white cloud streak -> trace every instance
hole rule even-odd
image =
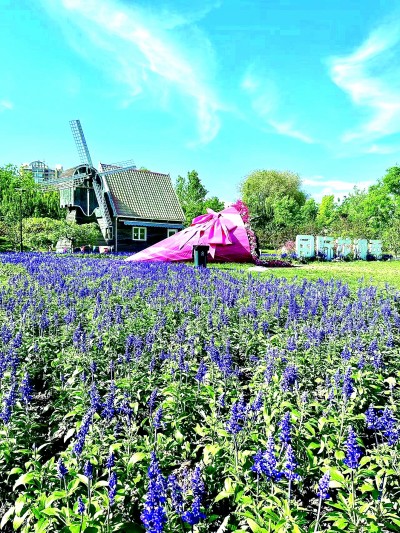
[[[331,80],[349,96],[354,105],[369,115],[368,119],[355,128],[345,133],[341,140],[346,143],[353,142],[364,143],[379,139],[386,136],[400,132],[400,63],[398,59],[399,55],[400,35],[400,23],[396,22],[383,25],[373,31],[365,41],[349,55],[331,58],[329,62]],[[368,153],[388,153],[377,150]]]
[[[272,120],[267,121],[274,129],[278,134],[283,135],[289,136],[302,141],[306,143],[311,144],[315,141],[309,136],[303,133],[295,128],[292,122],[279,122]]]
[[[298,129],[295,124],[293,119],[278,119],[277,116],[280,112],[281,100],[278,89],[272,81],[265,76],[261,77],[253,72],[254,68],[250,68],[243,78],[241,85],[242,90],[250,96],[252,108],[261,119],[277,134],[294,138],[310,145],[315,142],[311,137]]]
[[[56,16],[64,26],[66,35],[73,33],[73,46],[102,69],[110,70],[115,78],[129,87],[129,96],[121,99],[126,107],[139,94],[151,95],[165,106],[172,92],[176,89],[180,95],[194,103],[194,111],[197,117],[200,143],[210,142],[218,133],[220,126],[219,112],[223,107],[219,102],[211,83],[207,67],[212,71],[213,54],[209,42],[191,22],[207,13],[206,7],[201,11],[186,17],[168,12],[164,9],[159,12],[133,5],[129,6],[115,0],[104,0],[100,3],[94,0],[42,0],[46,8]],[[175,31],[177,27],[181,28],[179,32]]]
[[[14,108],[13,104],[11,101],[4,99],[2,100],[0,100],[0,112],[11,110]]]
[[[313,176],[313,177],[301,179],[306,190],[318,201],[320,201],[324,195],[333,195],[337,198],[342,198],[350,193],[355,186],[361,190],[366,189],[375,182],[368,180],[356,182],[350,182],[342,180],[328,179],[322,176]]]

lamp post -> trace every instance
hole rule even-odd
[[[22,193],[26,190],[22,188],[15,188],[16,192],[19,192],[19,223],[20,243],[20,252],[24,251],[23,250],[23,240],[22,221]]]

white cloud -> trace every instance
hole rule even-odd
[[[0,112],[10,110],[12,110],[14,106],[13,107],[13,103],[8,100],[7,100],[3,99],[5,100],[0,100]]]
[[[276,118],[280,115],[281,99],[278,89],[271,79],[264,75],[263,77],[253,72],[255,68],[251,67],[248,70],[242,80],[241,85],[242,90],[250,96],[253,109],[273,131],[280,135],[288,136],[309,144],[316,142],[308,135],[299,130],[293,119],[288,119]]]
[[[400,146],[398,145],[396,146],[382,145],[373,144],[365,148],[365,153],[372,154],[385,155],[387,154],[400,153]]]
[[[312,177],[302,179],[302,182],[305,187],[306,191],[310,193],[317,201],[321,200],[324,195],[333,195],[337,198],[342,198],[350,193],[355,186],[361,190],[366,189],[375,182],[368,180],[356,182],[350,182],[342,180],[327,179],[322,176],[314,176]]]
[[[295,138],[300,140],[306,143],[310,144],[315,143],[313,139],[307,135],[296,129],[294,127],[292,122],[278,122],[273,120],[269,120],[268,123],[274,128],[277,133]]]
[[[347,94],[355,105],[363,110],[363,114],[369,115],[368,119],[343,135],[342,142],[369,142],[400,131],[400,63],[398,59],[400,40],[400,23],[397,22],[383,25],[374,31],[370,35],[357,49],[347,56],[330,58],[330,75],[333,82]]]
[[[137,5],[128,6],[115,0],[104,0],[100,3],[94,0],[42,0],[47,9],[60,20],[64,27],[66,35],[73,39],[73,46],[101,69],[111,71],[115,78],[129,87],[129,95],[120,99],[126,107],[132,99],[139,94],[151,95],[165,106],[169,99],[170,93],[175,90],[195,104],[194,111],[197,117],[201,142],[207,143],[217,135],[221,124],[218,113],[223,107],[219,102],[211,83],[214,59],[210,44],[205,37],[192,23],[218,4],[208,4],[200,11],[184,16],[168,12],[164,8],[160,11],[142,8]],[[178,25],[180,30],[176,31]]]

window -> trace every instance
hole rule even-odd
[[[132,230],[132,239],[135,241],[146,241],[147,239],[147,228],[145,227],[133,227]]]
[[[167,229],[167,237],[170,237],[178,232],[178,230],[176,229]]]

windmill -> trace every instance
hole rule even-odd
[[[113,239],[112,201],[102,176],[108,171],[126,170],[128,168],[137,168],[132,160],[111,164],[100,163],[99,171],[93,165],[92,160],[83,131],[80,120],[70,120],[70,125],[80,161],[80,165],[67,170],[60,176],[48,182],[47,188],[60,190],[60,206],[69,208],[68,218],[76,220],[79,215],[78,210],[86,217],[95,217],[99,225],[105,241],[109,244]]]

